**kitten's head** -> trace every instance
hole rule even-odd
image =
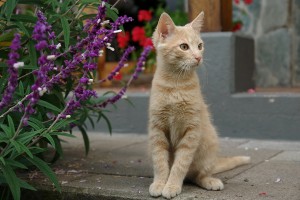
[[[203,41],[200,37],[200,31],[203,24],[204,13],[202,11],[192,22],[184,26],[176,26],[171,18],[168,14],[164,13],[161,15],[156,29],[153,35],[153,43],[157,51],[158,59],[162,59],[165,64],[170,67],[174,70],[188,70],[193,69],[201,64],[203,60],[202,58],[204,49]]]

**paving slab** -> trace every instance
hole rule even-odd
[[[286,161],[296,161],[300,162],[300,148],[299,151],[285,151],[277,155],[270,160]]]
[[[149,196],[148,188],[152,181],[152,165],[147,152],[147,136],[131,134],[130,135],[114,134],[110,136],[106,134],[90,134],[91,145],[89,154],[85,157],[83,143],[80,137],[73,139],[67,139],[67,143],[63,144],[64,152],[64,157],[55,163],[52,167],[57,175],[62,187],[62,193],[58,193],[47,179],[39,173],[34,171],[23,175],[24,179],[30,180],[31,183],[39,189],[33,196],[29,192],[30,199],[73,199],[86,199],[154,199]],[[295,200],[300,200],[300,166],[299,157],[300,147],[297,151],[297,144],[292,142],[292,145],[283,141],[276,149],[274,141],[263,141],[246,139],[220,138],[222,156],[230,156],[243,155],[252,157],[252,163],[227,172],[222,173],[215,175],[224,181],[226,188],[222,191],[207,191],[189,183],[184,183],[182,194],[173,199],[185,199],[190,200],[194,199],[225,200],[275,199],[282,200],[288,199]],[[29,195],[25,191],[25,197]],[[266,142],[267,146],[263,146]]]
[[[261,148],[268,149],[272,149],[279,150],[277,149],[292,150],[300,150],[300,143],[299,141],[295,141],[271,140],[255,140],[253,139],[248,142],[243,144],[238,147],[241,148],[247,148],[252,149]]]

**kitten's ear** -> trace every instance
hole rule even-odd
[[[166,13],[164,13],[166,12],[162,13],[158,22],[157,29],[158,33],[163,37],[167,37],[169,35],[174,31],[175,27],[175,25],[173,21],[170,16]]]
[[[175,29],[175,25],[173,21],[170,16],[166,13],[162,13],[159,19],[155,32],[153,34],[153,43],[156,47],[158,42],[161,38],[164,39],[173,33]]]
[[[190,24],[193,29],[199,32],[200,32],[204,22],[204,12],[202,11]]]

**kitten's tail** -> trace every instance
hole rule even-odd
[[[213,171],[213,174],[215,174],[226,171],[230,170],[234,168],[242,165],[249,164],[251,160],[250,157],[246,156],[236,156],[232,157],[220,157],[218,158]]]

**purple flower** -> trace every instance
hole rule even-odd
[[[137,66],[133,75],[133,78],[136,79],[138,78],[138,75],[141,71],[142,73],[143,68],[145,64],[146,59],[148,55],[152,49],[152,47],[150,46],[146,46],[148,47],[145,47],[139,59],[138,58]]]
[[[51,26],[47,23],[46,18],[42,12],[38,10],[37,14],[38,20],[34,28],[32,38],[38,42],[35,46],[37,51],[40,51],[40,56],[38,60],[39,69],[33,73],[37,77],[34,83],[31,87],[32,93],[29,94],[26,99],[30,101],[25,108],[25,112],[23,118],[22,117],[23,124],[27,124],[27,120],[29,119],[29,115],[36,113],[34,107],[42,95],[50,89],[51,84],[49,85],[49,73],[54,67],[54,59],[51,58],[56,55],[52,55],[50,60],[43,52],[43,50],[49,48],[49,42],[53,42],[54,37],[55,39],[55,33],[51,30]],[[52,49],[52,53],[54,54],[56,49]]]
[[[41,41],[39,41],[35,46],[36,50],[40,51],[48,47],[48,45],[47,41],[43,40]]]
[[[122,67],[124,67],[125,62],[128,60],[128,57],[131,52],[135,50],[135,48],[133,47],[128,47],[125,51],[121,59],[118,64],[118,66],[109,74],[107,78],[108,80],[112,80],[113,78],[117,73],[118,72],[120,71]]]
[[[133,79],[137,79],[137,78],[139,74],[143,69],[143,67],[145,63],[146,59],[148,55],[152,49],[152,47],[150,46],[146,46],[148,47],[145,47],[139,59],[138,60],[137,66],[134,73],[133,73],[132,77],[126,85],[114,96],[110,98],[109,98],[105,101],[98,105],[95,105],[95,107],[105,108],[108,104],[113,104],[115,103],[123,97],[126,92],[127,88]],[[124,56],[123,56],[120,62],[121,62]]]
[[[11,50],[9,54],[9,58],[7,62],[8,66],[9,66],[8,71],[8,72],[10,75],[8,80],[8,84],[6,90],[5,90],[0,103],[0,110],[1,110],[10,103],[13,97],[13,94],[18,84],[18,67],[19,67],[25,64],[24,63],[20,64],[21,63],[17,63],[17,59],[19,58],[19,54],[17,52],[21,47],[21,38],[20,34],[16,34],[15,33],[14,38],[10,47]]]
[[[55,38],[55,33],[53,36],[53,32],[51,30],[51,26],[47,23],[46,19],[47,20],[43,13],[40,11],[38,11],[37,14],[38,20],[35,26],[34,27],[32,38],[37,41],[40,41],[44,39],[47,39],[47,35],[50,35],[52,38],[54,35]],[[48,33],[50,34],[47,34]]]
[[[85,101],[86,101],[92,97],[97,97],[97,93],[93,90],[88,90],[82,87],[83,86],[79,86],[75,89],[74,94],[75,92],[75,98],[70,99],[68,103],[66,105],[66,109],[64,113],[62,113],[61,118],[66,118],[67,115],[72,115],[77,109],[81,107],[81,103]]]
[[[95,63],[85,63],[83,66],[84,69],[88,71],[92,71],[96,69],[97,69],[97,64]]]

